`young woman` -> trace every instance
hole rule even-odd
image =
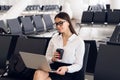
[[[68,14],[64,12],[61,12],[57,14],[54,19],[55,21],[56,29],[57,29],[59,33],[53,36],[50,41],[47,49],[46,56],[47,59],[51,66],[51,68],[57,70],[54,73],[42,71],[43,70],[36,70],[34,76],[33,80],[71,80],[75,79],[73,78],[74,76],[73,75],[81,69],[83,64],[83,60],[85,49],[84,41],[77,35],[71,23],[71,22],[70,18]],[[63,56],[61,60],[59,60],[60,55],[57,51],[56,53],[56,49],[57,49],[60,48],[64,50]]]

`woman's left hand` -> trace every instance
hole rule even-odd
[[[65,74],[68,70],[67,66],[61,66],[63,67],[59,67],[56,72],[56,73],[61,75],[65,75]]]

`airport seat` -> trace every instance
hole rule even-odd
[[[12,38],[12,36],[2,35],[0,35],[0,76],[3,76],[4,74],[7,70],[7,59],[8,55],[11,42]]]
[[[50,14],[43,14],[42,17],[46,27],[46,31],[53,30],[54,29],[53,22],[51,18]]]
[[[1,11],[5,11],[5,6],[4,5],[0,5],[0,9]]]
[[[31,17],[22,17],[21,20],[23,32],[23,34],[28,35],[35,34],[34,27],[30,18]]]
[[[120,46],[120,43],[112,42],[108,41],[107,44],[108,45],[116,45]]]
[[[115,11],[111,12],[113,11],[108,11],[107,14],[107,23],[110,24],[119,24],[120,22],[120,14],[119,16],[120,12],[119,11]]]
[[[5,25],[3,20],[0,20],[0,34],[7,34],[8,33],[8,29]]]
[[[10,30],[10,34],[15,35],[22,35],[22,28],[20,24],[19,23],[18,19],[16,18],[12,19],[8,19],[7,22],[8,27]]]
[[[120,25],[116,25],[116,26],[113,32],[111,37],[110,38],[109,42],[118,43],[120,43]]]
[[[21,24],[21,18],[25,16],[18,16],[17,18],[19,22],[20,26]]]
[[[84,11],[83,12],[81,20],[81,24],[92,24],[93,20],[93,18],[94,12]]]
[[[90,45],[90,47],[89,52],[87,65],[86,72],[90,73],[94,73],[96,61],[98,52],[97,49],[96,41],[94,40],[85,40],[84,39],[85,43],[89,43]]]
[[[106,21],[106,12],[94,12],[93,23],[96,24],[104,24]]]
[[[120,66],[120,62],[119,64],[120,58],[120,53],[119,55],[120,51],[120,46],[116,45],[109,45],[101,44],[99,49],[96,63],[95,71],[94,76],[94,80],[120,80],[120,75],[119,77],[120,74],[120,70],[119,72]]]
[[[35,27],[37,33],[42,32],[44,32],[45,31],[44,26],[41,15],[34,15],[36,16],[32,16],[33,20],[33,23]]]
[[[49,40],[51,39],[49,38],[45,38],[28,36],[27,39],[25,36],[21,36],[17,38],[17,42],[13,53],[12,53],[10,58],[9,61],[9,68],[8,75],[6,76],[2,76],[4,77],[0,78],[0,80],[10,79],[11,80],[27,80],[25,79],[29,80],[33,80],[29,77],[32,77],[35,70],[27,68],[24,64],[20,56],[19,55],[19,51],[29,52],[39,54],[45,55]],[[14,66],[16,67],[13,67]]]
[[[47,38],[41,37],[35,37],[29,36],[27,37],[23,36],[21,37],[22,36],[18,37],[15,49],[14,54],[18,54],[20,50],[21,51],[24,51],[33,53],[42,54],[44,55],[46,50],[47,42]]]
[[[113,11],[116,11],[120,12],[120,9],[113,9]]]
[[[87,64],[88,58],[89,53],[90,45],[89,43],[85,43],[85,52],[83,62],[83,66],[81,70],[77,72],[73,75],[75,77],[72,79],[77,80],[85,80],[85,76]]]
[[[10,6],[8,5],[6,5],[4,6],[6,11],[8,11],[10,8]]]

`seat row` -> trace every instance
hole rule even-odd
[[[25,35],[38,34],[42,32],[44,32],[54,29],[54,25],[52,20],[50,14],[45,14],[41,15],[37,15],[33,16],[35,15],[29,16],[24,16],[26,17],[20,16],[17,18],[11,19],[7,19],[6,21],[7,27],[6,27],[4,22],[1,20],[0,23],[0,28],[4,30],[4,32],[15,35]]]
[[[32,74],[31,76],[28,74],[32,71],[30,69],[26,68],[24,64],[23,63],[20,57],[18,58],[19,55],[18,55],[19,51],[29,52],[34,53],[41,54],[45,55],[46,47],[47,46],[50,39],[51,38],[39,37],[34,37],[30,36],[26,37],[19,37],[15,35],[16,36],[6,35],[0,35],[0,54],[0,72],[2,68],[4,70],[6,66],[6,60],[11,60],[11,57],[13,61],[10,61],[9,66],[13,65],[11,64],[12,62],[14,67],[9,67],[8,75],[4,76],[3,74],[0,78],[0,80],[28,80],[29,76],[30,77],[34,75]],[[120,61],[120,53],[119,55],[120,49],[120,45],[111,45],[101,44],[99,49],[98,52],[97,58],[95,66],[95,71],[93,75],[94,76],[94,80],[120,80],[119,74],[120,74],[119,68],[120,66],[119,59]],[[86,61],[90,61],[89,60],[90,53],[89,55],[88,51],[89,53],[89,46],[88,44],[85,48],[86,52],[84,59],[85,61],[83,64],[84,67],[82,73],[81,74],[77,74],[77,79],[74,80],[84,80],[85,70],[86,69],[85,66],[87,65]],[[17,57],[13,58],[13,54],[16,54],[17,56]],[[22,62],[18,63],[16,63],[18,62],[19,59]],[[87,44],[86,40],[85,43],[86,44]],[[33,79],[29,79],[30,80],[32,80]],[[31,46],[33,47],[30,47]],[[94,55],[94,52],[93,53]]]
[[[57,5],[28,5],[25,9],[25,11],[32,11],[36,10],[41,11],[50,11],[55,10],[56,11],[60,11],[61,6]],[[8,11],[12,6],[13,5],[0,5],[0,11]]]
[[[84,11],[82,15],[81,23],[88,24],[119,24],[120,22],[120,11],[106,11],[108,12],[104,11],[98,12]]]
[[[47,37],[48,38],[44,37],[40,37],[28,36],[27,37],[12,35],[0,35],[0,43],[3,45],[0,45],[0,52],[2,52],[2,55],[1,53],[0,56],[0,70],[2,69],[4,70],[6,65],[6,61],[9,61],[8,69],[9,69],[7,73],[9,74],[5,76],[1,74],[0,80],[4,80],[8,79],[15,80],[33,80],[31,79],[27,79],[33,76],[33,73],[30,73],[31,69],[26,68],[23,62],[20,57],[17,56],[19,56],[19,52],[21,51],[33,53],[45,55],[46,50],[48,45],[48,43],[51,38]],[[85,74],[87,63],[89,51],[89,44],[85,42],[86,43],[85,48],[86,49],[85,54],[83,66],[84,66],[80,71],[80,73],[75,73],[78,74],[74,76],[77,76],[75,80],[84,80],[85,76]],[[33,47],[30,47],[31,46]],[[2,51],[1,50],[2,48]],[[33,71],[34,73],[34,70]]]
[[[16,80],[20,79],[21,80],[26,77],[26,76],[23,75],[22,76],[22,72],[24,72],[23,70],[25,69],[29,71],[29,69],[26,69],[26,68],[21,59],[20,58],[20,56],[18,59],[17,55],[18,57],[19,55],[19,51],[29,52],[39,54],[45,55],[45,54],[49,40],[50,40],[50,38],[38,37],[27,37],[23,36],[9,35],[0,35],[0,45],[1,43],[0,48],[0,79],[2,80],[1,77],[2,76],[9,77],[10,80],[10,76],[11,77],[15,79],[17,75],[18,78]],[[20,59],[22,61],[17,63],[16,62]],[[3,74],[5,73],[9,74],[6,76]],[[27,75],[30,73],[25,73],[25,75]],[[28,77],[29,77],[31,76],[27,76]],[[14,57],[15,56],[17,57]],[[16,64],[18,65],[15,65]]]
[[[53,10],[60,11],[62,6],[56,5],[43,5],[41,8],[41,10],[46,11],[52,11]]]
[[[56,10],[54,11],[59,11],[61,6],[57,5],[28,5],[25,10],[28,11],[38,10],[39,11],[51,11]]]
[[[5,11],[9,10],[12,6],[13,5],[0,5],[0,11]]]
[[[120,45],[120,25],[119,24],[117,25],[116,26],[110,38],[109,43],[119,43]]]

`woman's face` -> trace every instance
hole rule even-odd
[[[58,32],[63,33],[69,30],[69,25],[68,21],[65,20],[60,18],[56,18],[55,20],[56,28],[58,31]]]

